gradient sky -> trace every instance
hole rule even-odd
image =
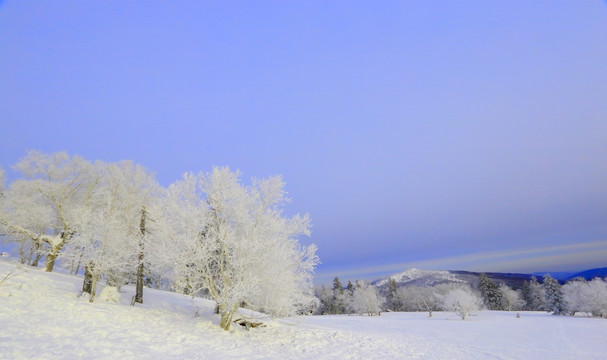
[[[215,165],[227,165],[242,172],[244,180],[282,173],[292,200],[285,213],[309,213],[313,222],[313,236],[302,243],[316,243],[322,263],[317,270],[317,283],[326,282],[336,275],[346,279],[372,279],[411,267],[487,271],[565,271],[607,266],[607,4],[602,0],[389,1],[195,1],[7,0],[0,3],[0,165],[7,170],[32,148],[49,153],[62,150],[93,160],[116,161],[129,158],[155,172],[160,183],[167,186],[188,171],[208,171]]]

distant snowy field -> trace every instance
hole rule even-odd
[[[539,312],[521,312],[521,318],[515,318],[516,313],[481,311],[462,322],[455,314],[435,312],[431,319],[424,313],[385,313],[380,317],[349,316],[345,315],[309,316],[272,320],[246,311],[247,316],[259,318],[268,326],[247,331],[236,324],[232,333],[221,330],[211,302],[166,292],[146,289],[143,305],[129,306],[134,288],[124,287],[119,304],[99,300],[93,304],[78,296],[81,285],[81,277],[57,273],[46,273],[41,270],[18,265],[5,258],[0,258],[0,280],[13,269],[17,275],[0,285],[0,359],[287,359],[551,359],[605,359],[607,355],[607,319],[554,316]]]

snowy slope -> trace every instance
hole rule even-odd
[[[551,316],[541,312],[521,313],[521,319],[508,312],[480,312],[465,321],[450,313],[436,313],[431,319],[424,313],[390,313],[377,317],[337,315],[333,316],[306,316],[274,320],[247,311],[248,316],[260,317],[268,326],[247,331],[237,326],[231,334],[221,330],[211,302],[146,288],[143,305],[129,306],[133,288],[125,288],[119,304],[104,302],[89,303],[87,299],[78,297],[82,278],[58,273],[47,273],[0,259],[0,279],[17,268],[17,275],[0,285],[0,359],[336,359],[549,359],[554,360],[577,359],[604,359],[607,348],[604,336],[607,319]]]

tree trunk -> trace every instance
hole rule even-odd
[[[91,296],[89,302],[93,303],[96,294],[96,290],[97,282],[99,278],[99,276],[98,274],[94,274],[92,275],[91,290]]]
[[[221,318],[220,327],[225,330],[228,331],[230,327],[232,320],[234,312],[235,311],[226,311],[221,313]]]
[[[135,298],[133,303],[143,303],[143,294],[144,260],[144,238],[146,231],[146,221],[147,215],[145,207],[143,205],[141,211],[140,228],[139,247],[138,264],[136,284],[136,291]]]
[[[72,266],[70,274],[78,274],[80,268],[81,262],[83,255],[84,251],[83,253],[82,251],[79,257],[78,262],[76,266],[73,265],[75,265],[75,261],[72,261]]]
[[[38,267],[39,263],[40,258],[41,260],[42,254],[37,253],[31,265],[33,267]]]
[[[237,304],[234,304],[226,309],[226,310],[222,311],[221,315],[221,319],[220,326],[223,329],[227,331],[229,330],[231,325],[233,316],[236,311],[238,307]]]
[[[76,267],[74,274],[76,274],[76,276],[79,272],[79,271],[81,264],[81,260],[82,256],[81,256]]]
[[[85,267],[85,271],[83,284],[82,293],[86,293],[91,294],[92,292],[92,271],[94,266],[93,264],[89,262]]]
[[[24,242],[21,242],[21,244],[19,249],[20,259],[20,263],[25,265],[26,259],[24,251]],[[28,264],[29,266],[29,261]]]
[[[143,303],[143,277],[144,269],[143,256],[143,252],[140,252],[139,257],[139,264],[137,272],[136,286],[135,303]]]
[[[55,261],[58,255],[58,251],[60,250],[55,248],[57,247],[52,247],[48,254],[46,258],[44,271],[48,272],[52,272],[53,270]]]

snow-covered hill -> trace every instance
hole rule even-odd
[[[467,281],[456,274],[449,271],[433,270],[423,270],[412,268],[399,273],[391,275],[374,283],[378,287],[382,287],[386,286],[389,280],[394,279],[398,286],[432,286],[444,283],[464,283]]]
[[[385,291],[389,279],[394,279],[398,287],[418,286],[427,287],[447,283],[466,283],[474,287],[478,285],[480,273],[467,271],[453,270],[421,270],[413,268],[394,274],[373,282],[374,285],[380,289],[380,291]],[[485,273],[488,277],[498,283],[503,283],[515,289],[521,289],[525,281],[531,280],[532,275],[528,274],[508,273]],[[542,281],[542,276],[537,276],[538,280]]]
[[[129,306],[134,289],[125,286],[118,303],[99,301],[92,303],[78,295],[83,278],[59,273],[47,273],[0,258],[0,281],[8,274],[15,275],[0,284],[0,359],[288,359],[464,359],[469,360],[492,359],[549,359],[554,360],[577,359],[602,360],[607,352],[607,343],[603,338],[607,319],[553,316],[542,312],[524,312],[519,319],[511,312],[479,312],[462,322],[455,314],[435,312],[431,319],[424,313],[386,313],[379,317],[337,315],[321,316],[304,316],[274,320],[253,312],[241,310],[242,315],[264,322],[268,327],[249,330],[236,326],[231,334],[220,329],[218,316],[213,313],[214,304],[206,300],[150,289],[145,290],[143,305]]]

